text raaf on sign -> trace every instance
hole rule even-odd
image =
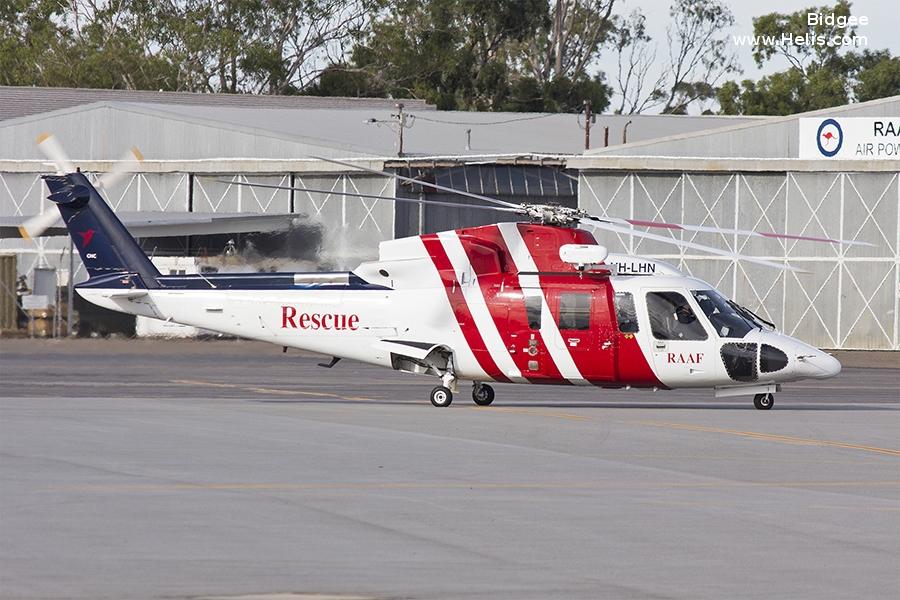
[[[900,118],[886,117],[820,117],[820,118],[799,118],[799,158],[816,160],[829,159],[852,160],[900,160]]]

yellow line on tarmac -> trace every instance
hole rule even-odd
[[[766,433],[762,432],[746,431],[715,427],[672,422],[652,421],[627,421],[633,423],[655,427],[725,434],[795,445],[806,445],[831,447],[864,451],[900,457],[900,449],[887,448],[834,441]]]

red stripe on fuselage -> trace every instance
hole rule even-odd
[[[493,321],[504,344],[504,349],[513,348],[517,350],[509,354],[524,377],[533,383],[546,383],[553,382],[566,383],[552,358],[545,348],[545,343],[539,330],[529,330],[524,295],[515,275],[499,272],[493,267],[493,261],[484,259],[483,250],[495,250],[498,254],[501,269],[504,265],[507,271],[512,271],[510,254],[505,241],[497,225],[478,227],[476,239],[466,235],[466,230],[460,230],[459,238],[478,278],[480,288]],[[538,355],[530,356],[526,349],[532,337],[536,341]],[[531,361],[538,362],[538,370],[528,369]],[[501,283],[503,287],[502,297],[500,291]],[[480,241],[488,243],[481,246]]]
[[[510,381],[499,368],[488,350],[481,334],[478,330],[457,280],[452,264],[439,238],[434,233],[420,236],[431,259],[441,278],[449,302],[464,337],[480,366],[485,373],[496,381],[505,382]]]
[[[545,295],[552,289],[575,292],[599,290],[601,305],[594,305],[591,316],[591,333],[595,338],[590,349],[571,349],[567,344],[563,348],[569,353],[582,378],[595,385],[610,385],[616,383],[616,364],[609,356],[602,356],[600,352],[614,352],[613,348],[601,349],[598,335],[618,335],[617,325],[612,322],[611,300],[611,288],[608,279],[582,278],[564,275],[539,275],[539,282]],[[591,233],[576,229],[546,228],[523,224],[518,224],[521,235],[538,271],[544,273],[577,272],[570,264],[563,262],[559,256],[559,247],[564,244],[574,244],[597,245]],[[558,316],[558,308],[551,303],[551,310]],[[561,330],[562,339],[567,339],[566,330]]]

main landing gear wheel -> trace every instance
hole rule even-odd
[[[774,404],[774,394],[769,393],[765,394],[758,394],[754,396],[754,405],[757,409],[762,410],[767,410],[771,409]]]
[[[432,389],[430,396],[431,403],[436,407],[448,407],[452,402],[452,393],[449,388],[442,386],[438,386]]]
[[[493,402],[495,395],[493,388],[486,384],[475,385],[473,389],[472,394],[473,401],[480,406],[488,406]]]

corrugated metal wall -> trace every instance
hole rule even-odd
[[[401,169],[400,174],[409,177],[420,178],[445,187],[499,199],[509,202],[555,203],[572,207],[577,207],[578,180],[576,172],[570,172],[558,166],[530,165],[487,164],[450,167]],[[395,238],[506,221],[521,220],[518,216],[496,211],[407,203],[396,203]],[[487,205],[484,201],[407,182],[397,181],[396,197],[421,199],[468,205]]]
[[[832,237],[873,243],[875,247],[824,244],[673,231],[664,234],[743,253],[781,260],[811,272],[807,274],[786,272],[736,261],[624,235],[609,234],[602,240],[612,248],[661,258],[708,282],[777,325],[782,331],[819,347],[853,349],[900,349],[898,334],[898,309],[900,305],[900,185],[898,172],[806,172],[784,171],[752,172],[711,171],[648,172],[640,170],[618,171],[582,171],[580,183],[580,206],[594,214],[766,231],[784,231],[801,235]]]
[[[378,242],[392,238],[394,231],[394,210],[390,201],[343,195],[342,191],[393,197],[393,179],[365,174],[326,173],[212,173],[207,170],[201,172],[139,173],[125,179],[105,195],[116,212],[130,211],[221,213],[297,213],[299,218],[323,228],[322,261],[333,268],[350,268],[377,255]],[[45,198],[47,192],[38,172],[0,172],[0,216],[25,216],[56,209]],[[19,271],[30,275],[35,266],[42,264],[62,270],[64,278],[68,268],[68,241],[60,237],[26,241],[14,239],[0,240],[0,251],[15,252],[19,257]],[[257,188],[234,185],[236,181],[303,187],[326,192],[306,192]],[[76,282],[85,278],[80,260],[76,260]]]

